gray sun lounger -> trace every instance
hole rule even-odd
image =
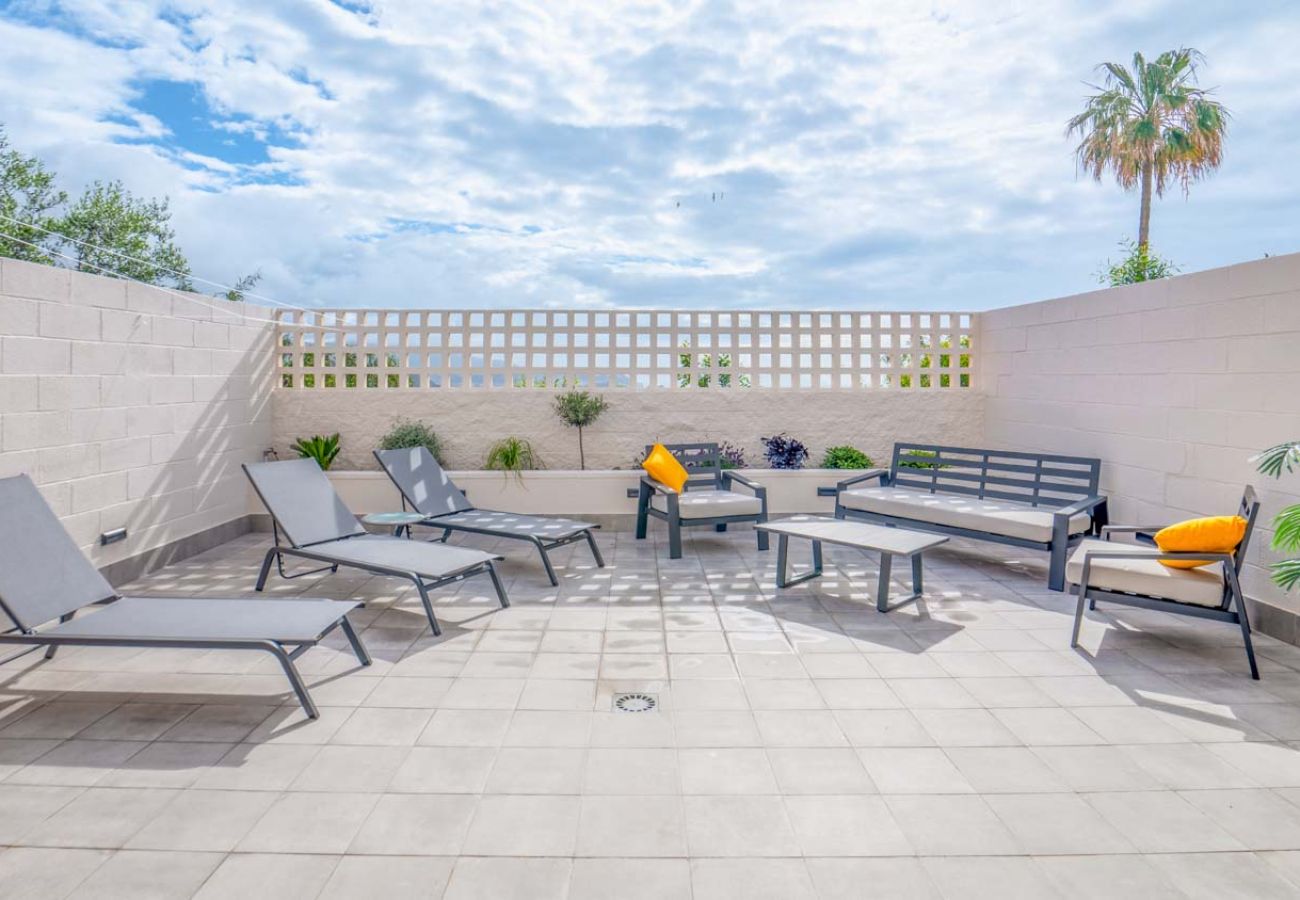
[[[427,518],[420,525],[443,529],[442,541],[446,541],[453,530],[501,538],[528,541],[537,548],[551,584],[555,587],[559,582],[547,551],[586,539],[598,568],[605,564],[593,534],[598,525],[569,519],[521,514],[475,508],[463,492],[450,479],[426,447],[374,451],[375,457],[401,494],[403,509],[409,507]]]
[[[79,549],[29,477],[22,475],[0,480],[0,606],[16,628],[0,635],[0,644],[45,647],[48,660],[60,645],[157,648],[242,649],[268,652],[277,658],[307,716],[317,718],[319,714],[293,661],[337,628],[343,631],[362,666],[372,663],[346,616],[361,603],[323,599],[185,599],[120,597]]]
[[[282,578],[295,578],[344,567],[409,580],[415,585],[434,635],[441,634],[428,591],[484,573],[490,577],[501,606],[509,607],[508,597],[493,563],[502,557],[476,550],[412,541],[388,535],[369,534],[344,503],[318,464],[309,458],[243,465],[244,470],[273,520],[274,543],[265,556],[255,589],[263,590],[274,561]],[[287,556],[322,562],[325,566],[290,575],[284,571],[283,558]]]

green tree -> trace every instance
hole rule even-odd
[[[250,292],[262,279],[262,272],[258,271],[251,274],[243,276],[237,280],[232,286],[223,291],[216,292],[213,296],[233,302],[243,302],[246,298],[246,293]]]
[[[55,187],[55,174],[47,170],[39,159],[23,155],[12,148],[4,131],[0,127],[0,217],[0,256],[47,264],[53,263],[54,259],[48,248],[50,239],[48,232],[54,219],[52,213],[66,202],[66,194]]]
[[[94,182],[52,227],[68,245],[67,253],[76,259],[76,268],[81,271],[105,274],[112,274],[156,285],[169,285],[182,290],[192,290],[189,261],[175,243],[167,200],[135,198],[118,180],[108,183]]]
[[[1205,58],[1195,49],[1183,48],[1162,53],[1152,62],[1135,52],[1130,69],[1116,62],[1103,63],[1098,70],[1105,75],[1102,85],[1089,85],[1099,92],[1088,98],[1083,112],[1070,119],[1066,134],[1081,137],[1075,152],[1080,166],[1098,181],[1110,170],[1123,190],[1141,189],[1138,247],[1148,247],[1152,192],[1161,197],[1171,181],[1179,182],[1185,194],[1192,183],[1208,175],[1220,165],[1229,112],[1210,96],[1213,91],[1197,87],[1198,68]]]
[[[603,396],[580,390],[574,390],[556,396],[554,400],[554,409],[558,417],[567,425],[577,428],[580,456],[580,468],[585,470],[585,452],[583,442],[583,429],[596,421],[608,407],[608,403]]]

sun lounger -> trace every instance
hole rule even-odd
[[[558,579],[547,552],[574,542],[586,540],[598,567],[604,567],[604,562],[594,537],[595,524],[568,519],[477,509],[447,475],[427,447],[375,451],[375,457],[402,495],[403,510],[409,505],[411,509],[426,516],[421,525],[444,530],[441,540],[445,541],[454,530],[500,538],[528,541],[537,548],[551,584],[558,585]]]
[[[264,559],[255,589],[263,590],[274,561],[282,578],[294,578],[345,567],[408,580],[415,585],[434,634],[441,634],[428,591],[484,573],[490,577],[502,608],[509,606],[507,594],[493,564],[502,557],[475,550],[407,540],[393,536],[369,534],[339,496],[314,459],[299,459],[243,465],[245,471],[273,520],[274,542]],[[322,562],[325,566],[290,575],[284,571],[283,558],[287,556]]]
[[[0,606],[17,629],[0,635],[0,644],[45,646],[47,659],[62,645],[160,648],[245,649],[271,653],[279,661],[308,717],[316,718],[319,714],[293,661],[338,627],[343,631],[362,666],[371,661],[346,616],[360,603],[325,599],[178,599],[120,597],[78,548],[28,476],[0,479]]]

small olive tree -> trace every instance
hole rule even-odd
[[[585,454],[583,442],[583,429],[595,422],[608,407],[608,403],[603,396],[580,390],[574,390],[559,395],[555,398],[554,409],[557,415],[566,425],[577,428],[580,457],[580,467],[585,470]]]

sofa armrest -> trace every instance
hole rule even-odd
[[[751,490],[756,496],[761,498],[766,496],[766,487],[763,485],[733,471],[724,471],[721,475],[722,483],[724,489],[730,490],[732,483],[737,483]]]
[[[1064,517],[1068,518],[1083,512],[1090,512],[1096,507],[1107,502],[1107,498],[1100,496],[1092,496],[1060,508],[1054,511],[1055,517]]]
[[[874,468],[853,477],[836,482],[836,492],[842,491],[847,489],[852,485],[873,479],[878,479],[880,484],[885,484],[887,478],[890,474],[890,470],[886,468]]]

